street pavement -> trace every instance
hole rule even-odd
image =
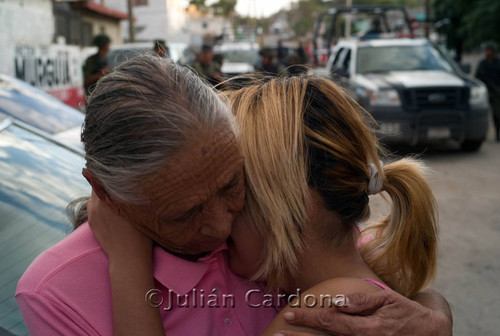
[[[500,327],[500,154],[500,143],[494,141],[492,128],[487,140],[477,153],[462,153],[455,144],[440,144],[427,148],[405,149],[395,149],[402,155],[418,152],[431,169],[431,174],[428,179],[438,202],[440,221],[440,239],[437,277],[433,287],[446,297],[452,308],[454,319],[454,336],[485,336],[498,335]],[[388,211],[388,207],[379,195],[370,199],[372,215],[370,220],[374,220]]]

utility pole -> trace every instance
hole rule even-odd
[[[426,17],[425,28],[425,37],[428,39],[430,35],[430,0],[425,0],[425,13]]]
[[[345,18],[345,34],[346,38],[350,38],[351,36],[351,15],[349,14],[347,14]],[[352,0],[346,0],[346,6],[348,7],[352,7]]]
[[[129,42],[131,43],[135,42],[135,33],[133,17],[133,4],[134,0],[127,0],[128,10],[129,31]]]

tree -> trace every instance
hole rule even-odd
[[[237,3],[237,0],[218,0],[217,2],[211,5],[217,15],[221,15],[227,18],[227,17],[231,18],[235,11],[235,7]]]
[[[500,42],[500,22],[499,18],[500,8],[500,1],[482,0],[473,1],[472,10],[465,14],[462,27],[461,28],[461,33],[465,35],[465,48],[471,48],[477,46],[484,42],[491,41]]]
[[[292,6],[288,13],[289,22],[292,29],[297,36],[303,36],[312,31],[319,14],[328,9],[338,6],[344,6],[346,2],[343,0],[300,0],[292,4]],[[420,0],[352,0],[353,5],[399,5],[412,6],[420,4]]]
[[[326,10],[325,6],[322,0],[300,0],[295,3],[292,3],[291,9],[288,12],[288,19],[290,26],[294,32],[296,36],[303,36],[312,30],[319,14],[325,10]]]
[[[446,42],[448,47],[452,49],[456,49],[457,55],[457,60],[460,61],[463,49],[471,49],[480,45],[485,42],[500,42],[500,21],[497,14],[500,13],[500,2],[488,0],[440,0],[434,2],[435,18],[437,22],[441,23],[438,32],[446,36]]]
[[[190,0],[189,3],[190,5],[194,5],[198,8],[201,8],[206,7],[205,2],[205,0]]]

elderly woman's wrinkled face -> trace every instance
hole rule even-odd
[[[145,180],[142,185],[142,191],[149,201],[144,205],[122,205],[121,212],[135,223],[142,232],[168,251],[183,256],[196,256],[220,247],[230,235],[233,221],[244,206],[245,183],[243,168],[244,160],[239,151],[236,138],[231,131],[225,130],[209,134],[197,134],[196,139],[189,144],[160,170]]]

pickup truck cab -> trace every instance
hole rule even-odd
[[[488,128],[488,100],[486,87],[483,83],[464,74],[456,64],[443,52],[426,39],[420,38],[391,38],[387,39],[350,40],[338,41],[329,59],[327,66],[328,75],[347,90],[362,106],[370,112],[376,121],[381,140],[386,143],[401,143],[413,145],[420,143],[451,139],[456,140],[463,150],[474,151],[479,149],[486,136]]]

